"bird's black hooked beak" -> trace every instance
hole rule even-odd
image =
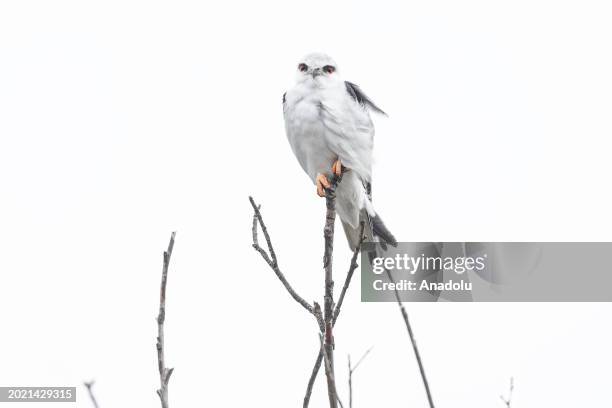
[[[311,74],[313,78],[313,79],[322,74],[321,69],[322,68],[316,68],[312,70]]]

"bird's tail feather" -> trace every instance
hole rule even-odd
[[[379,215],[370,216],[365,209],[360,212],[360,222],[364,222],[364,242],[378,242],[385,250],[387,244],[393,246],[397,246],[397,241],[391,232],[387,228]],[[361,226],[354,227],[343,221],[342,224],[351,250],[355,250],[361,241],[360,233],[361,229]]]
[[[377,213],[371,220],[372,225],[373,235],[378,237],[387,244],[392,245],[390,246],[397,247],[397,240],[393,235],[388,229],[381,218]]]

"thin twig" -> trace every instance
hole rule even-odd
[[[333,289],[334,285],[333,276],[333,249],[335,226],[336,211],[335,206],[336,188],[343,175],[332,177],[330,188],[326,189],[326,216],[324,228],[324,242],[325,240],[323,263],[325,274],[324,316],[325,329],[324,334],[324,357],[328,389],[328,396],[330,404],[330,408],[336,408],[338,405],[338,396],[335,383],[333,349],[334,351],[333,321],[335,305],[334,306]]]
[[[314,310],[312,305],[311,305],[295,292],[295,291],[289,283],[280,269],[267,228],[263,220],[260,210],[260,206],[256,205],[253,198],[249,195],[249,200],[254,210],[252,230],[253,243],[252,245],[255,250],[259,252],[262,257],[268,264],[275,273],[278,278],[295,301],[299,303],[303,307],[310,313],[314,315]],[[269,255],[264,249],[260,247],[258,240],[257,227],[258,222],[259,223],[267,244]]]
[[[293,299],[303,307],[307,311],[315,317],[318,326],[321,333],[325,332],[325,325],[320,305],[315,301],[312,306],[307,302],[293,289],[280,269],[277,260],[269,233],[260,210],[261,206],[256,204],[253,198],[249,195],[249,200],[253,209],[252,234],[253,243],[252,246],[257,251],[270,267]],[[322,351],[320,352],[313,368],[311,376],[309,380],[303,402],[303,407],[307,408],[309,404],[315,380],[323,359]],[[267,253],[259,244],[257,226],[259,225],[264,235],[268,249]],[[269,253],[275,255],[268,255],[268,251]]]
[[[320,348],[318,355],[316,360],[308,383],[306,392],[303,404],[303,408],[308,408],[309,403],[312,392],[313,387],[318,373],[323,360],[324,353],[322,348]]]
[[[329,396],[334,398],[334,404],[340,404],[341,408],[344,408],[342,403],[339,398],[337,391],[335,387],[335,380],[332,362],[329,358],[325,350],[326,346],[323,335],[319,334],[321,349],[323,356],[323,360],[325,364],[325,371],[328,378],[328,385],[331,384],[332,388],[328,393]]]
[[[93,392],[92,388],[95,383],[95,381],[91,380],[93,381],[85,382],[83,383],[87,390],[92,403],[94,407],[95,408],[99,408],[99,406]]]
[[[163,259],[163,266],[160,293],[160,301],[159,314],[157,318],[158,330],[157,345],[156,343],[158,358],[158,365],[160,376],[160,389],[156,390],[160,399],[162,408],[168,408],[168,384],[174,368],[166,368],[164,350],[164,332],[165,310],[167,276],[175,238],[175,232],[172,232],[167,251],[164,252]]]
[[[419,368],[420,373],[426,392],[430,408],[435,408],[432,396],[427,378],[425,372],[421,357],[417,346],[416,341],[412,327],[409,321],[408,315],[404,306],[402,302],[398,291],[396,287],[398,285],[393,285],[396,300],[399,307],[408,332],[414,352]],[[385,270],[389,279],[393,283],[395,283],[391,273],[387,268]]]
[[[499,398],[503,401],[507,408],[511,408],[512,398],[514,387],[514,380],[512,376],[510,379],[510,383],[509,394],[508,398],[504,398],[501,394]]]
[[[353,369],[351,365],[351,361],[350,354],[348,356],[348,370],[349,376],[348,376],[349,396],[349,408],[352,408],[353,404],[352,380],[352,377]]]
[[[360,241],[353,253],[348,273],[347,274],[344,285],[342,289],[336,306],[334,311],[333,322],[335,324],[339,314],[345,296],[353,276],[354,271],[358,266],[357,259],[360,249],[361,244],[364,239],[364,229],[365,225],[364,222],[361,222],[360,231]]]
[[[358,266],[357,259],[360,249],[360,245],[364,239],[364,235],[363,235],[365,224],[361,223],[360,235],[361,237],[360,243],[354,251],[344,285],[341,291],[337,304],[333,309],[333,315],[331,325],[333,329],[337,320],[346,294],[353,276],[354,271]],[[306,395],[304,399],[304,403],[303,408],[307,408],[312,390],[312,387],[318,374],[322,362],[323,356],[321,351],[319,351],[307,387]],[[326,190],[326,197],[329,199],[335,199],[335,190],[341,179],[341,176],[332,178],[332,188]],[[326,216],[326,220],[325,233],[330,232],[329,223],[335,221],[335,216],[331,218],[329,212]],[[327,264],[327,257],[324,255],[324,265],[331,265],[331,261]],[[333,250],[333,246],[329,249],[326,242],[326,252],[328,249]],[[333,244],[333,228],[331,238]]]
[[[348,379],[349,391],[349,408],[352,408],[353,395],[352,388],[352,376],[355,371],[367,356],[369,354],[373,347],[370,347],[362,356],[354,366],[351,365],[351,361],[350,354],[348,356],[348,369],[349,375]]]
[[[349,270],[337,304],[334,310],[334,314],[332,324],[334,326],[339,315],[342,304],[350,283],[352,279],[354,270],[358,267],[357,258],[359,251],[359,245],[353,253]],[[306,393],[304,400],[303,408],[307,408],[308,406],[313,386],[319,371],[323,358],[323,352],[320,350],[318,354],[310,377],[308,383]],[[319,307],[319,313],[315,313],[315,315],[320,321],[321,315],[319,305],[315,303],[315,307]],[[361,242],[363,242],[363,235],[364,225],[362,222],[360,235],[361,234],[362,238]],[[325,323],[320,322],[320,326]]]
[[[364,360],[366,358],[373,348],[374,347],[370,347],[362,356],[355,365],[355,366],[352,367],[352,371],[353,373]]]
[[[331,187],[326,190],[326,218],[324,230],[325,246],[324,258],[325,282],[324,308],[323,312],[320,306],[316,301],[311,305],[298,295],[279,268],[277,258],[266,226],[261,215],[260,206],[256,204],[253,198],[248,197],[254,212],[252,226],[253,247],[270,267],[294,300],[315,317],[322,337],[323,345],[319,352],[311,373],[304,398],[303,407],[307,408],[311,397],[313,387],[322,362],[326,360],[326,370],[330,403],[330,408],[337,408],[338,404],[343,408],[336,391],[333,369],[333,327],[339,314],[341,305],[357,265],[356,261],[358,249],[354,253],[337,308],[334,304],[333,297],[332,262],[335,215],[335,189],[343,176],[334,176],[330,182]],[[258,240],[258,224],[266,240],[268,251],[261,247]],[[361,234],[363,236],[363,224]]]

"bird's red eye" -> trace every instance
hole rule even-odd
[[[308,66],[304,63],[300,63],[298,66],[299,71],[304,72],[308,70]]]
[[[323,67],[324,72],[326,72],[328,74],[333,74],[331,73],[335,72],[335,67],[334,67],[330,65],[327,65]]]

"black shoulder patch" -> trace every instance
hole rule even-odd
[[[282,99],[283,104],[285,104],[286,100],[286,93],[284,93]]]
[[[350,82],[345,81],[345,85],[348,93],[353,99],[365,108],[368,108],[372,110],[377,113],[382,114],[386,116],[385,112],[377,106],[374,103],[360,88],[359,86]]]

